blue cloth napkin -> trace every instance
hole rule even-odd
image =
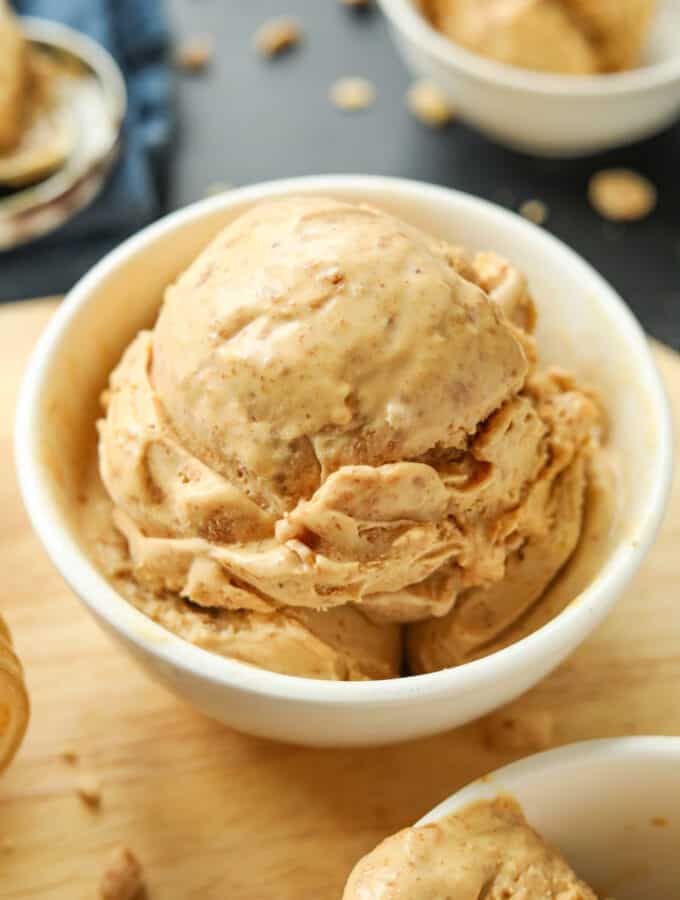
[[[41,239],[21,248],[0,254],[0,301],[64,292],[100,257],[127,236],[154,218],[160,211],[158,167],[167,154],[172,131],[171,77],[167,62],[168,32],[161,0],[12,0],[18,14],[57,20],[92,37],[112,53],[124,73],[128,94],[128,105],[121,156],[106,186],[93,203],[63,226]]]

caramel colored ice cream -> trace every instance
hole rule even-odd
[[[537,370],[533,332],[535,312],[524,276],[493,252],[470,256],[378,210],[326,198],[289,198],[259,205],[230,223],[167,291],[156,326],[137,335],[111,376],[99,429],[99,466],[104,487],[89,531],[106,574],[122,580],[125,595],[168,628],[207,648],[279,671],[343,678],[391,677],[401,672],[401,625],[407,625],[412,670],[427,671],[473,658],[534,605],[576,548],[581,532],[590,461],[598,450],[602,419],[598,405],[566,372]]]
[[[630,69],[639,64],[640,56],[656,6],[655,0],[422,0],[422,8],[434,26],[453,41],[476,53],[509,65],[540,71],[579,75],[586,75]]]
[[[549,845],[530,827],[517,803],[509,797],[500,797],[492,801],[481,801],[435,823],[406,829],[388,838],[357,864],[346,885],[342,900],[441,900],[447,898],[462,900],[521,898],[539,900],[597,900],[596,894],[575,873],[557,850]]]
[[[24,118],[24,100],[28,85],[28,50],[17,20],[6,0],[0,0],[0,154],[12,150],[20,140]]]

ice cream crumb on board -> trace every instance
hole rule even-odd
[[[138,900],[144,895],[145,887],[142,866],[133,852],[125,846],[119,846],[113,851],[108,860],[101,877],[99,888],[99,894],[100,900]]]
[[[93,809],[97,809],[101,806],[102,796],[102,792],[100,779],[94,773],[84,773],[76,780],[76,789],[77,793],[84,804]]]

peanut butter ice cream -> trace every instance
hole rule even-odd
[[[625,70],[638,65],[656,5],[655,0],[422,0],[421,5],[426,15],[435,27],[453,41],[476,53],[509,65],[540,71],[579,75],[587,75]]]
[[[99,428],[99,468],[104,487],[86,506],[94,520],[86,529],[102,566],[136,605],[172,630],[207,648],[279,671],[335,678],[391,677],[400,674],[402,625],[408,625],[409,662],[414,671],[428,671],[476,656],[534,605],[572,554],[580,538],[590,463],[599,450],[602,421],[600,407],[566,372],[537,369],[534,337],[535,310],[523,275],[495,253],[468,255],[377,209],[324,198],[305,197],[265,202],[230,223],[167,292],[156,326],[137,335],[111,376]]]
[[[529,825],[516,801],[508,797],[500,797],[494,800],[478,802],[432,824],[406,829],[388,838],[357,864],[346,885],[342,900],[441,900],[447,898],[466,900],[521,898],[539,900],[597,900],[597,896],[575,873],[557,850],[546,843]]]

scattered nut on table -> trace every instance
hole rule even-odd
[[[431,127],[440,127],[451,121],[455,116],[454,109],[437,84],[428,79],[420,79],[410,86],[406,95],[407,108],[423,123]]]
[[[367,79],[359,77],[344,77],[337,80],[331,87],[329,94],[330,101],[337,107],[344,111],[357,111],[367,108],[375,102],[376,92],[374,85]]]
[[[84,803],[93,808],[98,808],[101,804],[101,784],[99,779],[93,774],[88,773],[80,776],[76,783],[76,789],[78,794]]]
[[[340,4],[347,7],[356,8],[363,8],[368,6],[371,0],[339,0]]]
[[[264,56],[270,57],[275,56],[292,47],[300,41],[302,36],[301,28],[295,19],[288,17],[282,17],[265,21],[256,31],[253,40],[256,50]]]
[[[78,761],[79,755],[77,750],[74,746],[70,745],[65,745],[62,749],[60,754],[63,761],[70,764],[74,764]]]
[[[515,710],[511,708],[488,715],[479,722],[483,741],[490,748],[501,750],[526,751],[543,751],[553,746],[555,738],[555,718],[550,712],[543,710]]]
[[[212,59],[214,51],[214,43],[211,37],[204,35],[195,35],[187,38],[177,49],[176,54],[176,62],[179,67],[189,72],[198,72],[204,69],[208,66]]]
[[[99,895],[102,900],[135,900],[140,897],[145,887],[142,866],[132,851],[126,847],[120,845],[111,855],[100,881]]]
[[[544,225],[549,216],[549,208],[544,202],[538,199],[532,199],[523,203],[519,208],[519,214],[529,221],[537,225]]]
[[[625,222],[641,220],[649,215],[657,204],[657,190],[653,183],[644,176],[630,169],[615,168],[597,172],[590,180],[588,190],[590,202],[597,212],[606,219],[617,222]]]

